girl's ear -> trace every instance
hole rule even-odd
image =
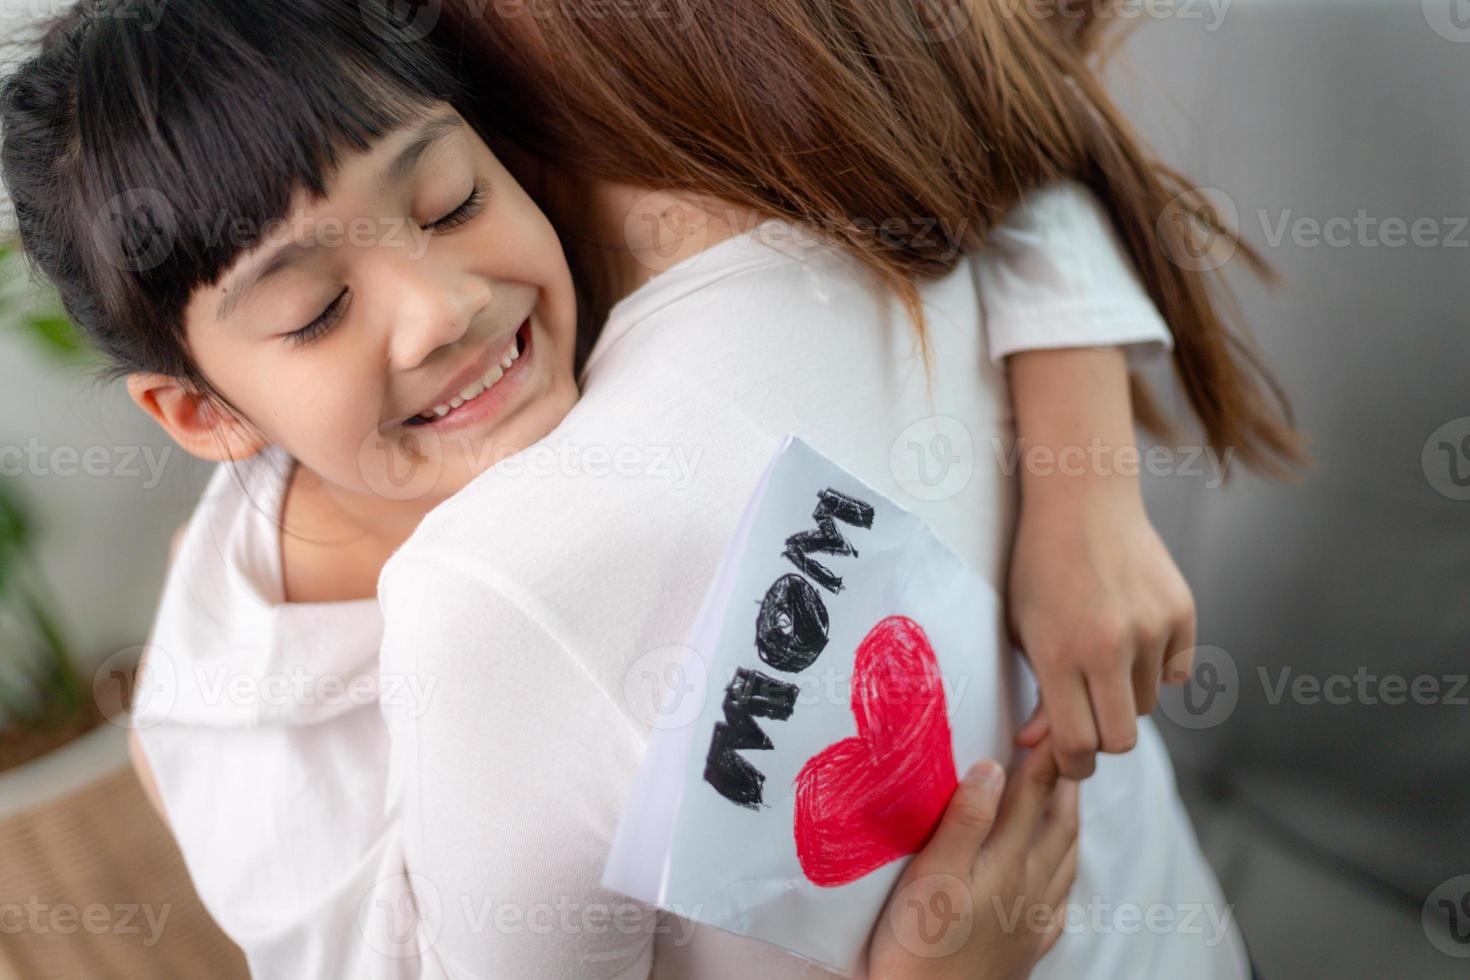
[[[135,371],[127,377],[128,392],[136,404],[155,420],[182,449],[199,458],[217,462],[244,459],[261,451],[268,441],[249,424],[204,394],[173,376]]]

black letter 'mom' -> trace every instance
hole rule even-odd
[[[817,530],[796,533],[787,539],[784,554],[799,569],[823,587],[834,593],[840,592],[843,587],[842,579],[826,567],[808,556],[814,553],[856,557],[858,553],[836,528],[834,518],[847,524],[865,529],[871,528],[874,517],[874,508],[870,505],[829,488],[819,492],[819,503],[813,513],[813,518],[817,523]]]
[[[703,778],[729,801],[753,809],[758,809],[762,801],[763,774],[738,754],[740,750],[755,749],[771,750],[774,746],[754,718],[761,717],[782,720],[789,718],[795,705],[799,688],[756,671],[740,668],[726,689],[723,704],[725,721],[716,723]]]

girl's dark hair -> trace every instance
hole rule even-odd
[[[114,374],[146,370],[180,377],[213,392],[192,361],[185,340],[184,309],[195,288],[212,284],[289,213],[292,195],[302,189],[319,199],[344,154],[364,150],[438,103],[463,104],[457,79],[416,23],[395,23],[384,5],[347,0],[195,0],[168,4],[153,24],[134,3],[84,0],[42,30],[41,50],[0,84],[0,167],[16,212],[22,245],[36,268],[57,287],[68,314],[114,362]]]

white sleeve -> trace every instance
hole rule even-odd
[[[1161,316],[1148,297],[1103,208],[1091,191],[1076,182],[1064,182],[1030,193],[991,234],[985,247],[975,257],[990,357],[995,364],[1020,351],[1080,347],[1127,347],[1130,361],[1171,349],[1174,342]]]
[[[605,890],[599,884],[622,803],[642,755],[643,739],[609,696],[550,632],[503,591],[454,566],[442,548],[430,559],[424,554],[394,556],[378,584],[386,628],[381,663],[386,676],[416,676],[431,692],[418,711],[390,710],[390,792],[402,814],[405,856],[431,958],[450,976],[513,977],[517,980],[646,980],[652,969],[658,910]]]
[[[222,729],[166,722],[139,731],[145,756],[153,771],[183,776],[160,781],[163,801],[200,898],[220,927],[241,949],[254,977],[350,977],[365,980],[426,980],[439,974],[420,958],[402,854],[397,813],[385,808],[381,781],[374,796],[343,777],[361,764],[356,746],[373,743],[373,731],[355,726],[377,722],[375,709],[368,706],[348,724],[324,723],[304,731]]]

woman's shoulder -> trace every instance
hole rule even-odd
[[[860,264],[816,229],[777,219],[757,220],[740,233],[725,237],[662,271],[615,305],[608,318],[608,330],[615,335],[628,325],[647,321],[672,310],[682,315],[691,306],[701,306],[714,315],[739,315],[753,309],[772,308],[790,309],[806,302],[821,303],[832,288],[865,285],[870,277]]]

